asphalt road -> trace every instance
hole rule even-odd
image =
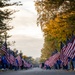
[[[24,70],[12,71],[8,71],[0,72],[0,75],[75,75],[75,71],[70,71],[58,70],[43,70],[39,68],[32,68],[34,69]]]

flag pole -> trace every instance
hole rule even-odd
[[[7,32],[4,33],[5,37],[5,42],[7,42]]]

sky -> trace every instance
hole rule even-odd
[[[10,22],[10,25],[14,27],[13,29],[9,31],[9,35],[10,34],[13,36],[7,40],[11,42],[12,41],[16,41],[15,45],[10,47],[12,48],[10,49],[12,49],[16,48],[20,53],[20,49],[23,53],[23,55],[30,56],[32,56],[34,58],[40,57],[41,53],[41,50],[43,46],[43,40],[44,42],[43,36],[43,32],[41,30],[40,26],[37,26],[36,22],[37,18],[37,13],[35,9],[34,2],[33,0],[21,0],[21,1],[23,5],[24,6],[17,6],[19,7],[14,6],[9,8],[14,9],[20,10],[12,15],[16,18],[12,18],[14,19]],[[20,1],[18,0],[12,0],[13,2],[16,1]]]

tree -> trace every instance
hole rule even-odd
[[[61,50],[60,49],[60,43],[61,41],[65,43],[66,41],[67,36],[69,39],[73,33],[74,35],[75,33],[75,0],[37,0],[35,1],[35,5],[37,12],[38,17],[37,20],[37,24],[41,26],[42,31],[44,32],[44,45],[41,51],[42,52],[41,59],[43,58],[46,58],[47,59],[55,49]],[[46,59],[42,60],[44,61]]]
[[[0,0],[0,37],[1,41],[0,39],[0,44],[2,44],[2,42],[5,38],[5,33],[13,28],[12,26],[9,26],[9,23],[12,19],[11,15],[16,11],[12,10],[11,10],[7,8],[5,10],[5,7],[16,5],[20,5],[22,3],[18,2],[10,3],[10,0]],[[7,34],[6,38],[7,38],[11,37]]]
[[[38,16],[37,21],[38,25],[39,23],[41,27],[45,27],[43,26],[51,20],[49,19],[54,19],[57,15],[58,14],[68,12],[75,11],[75,0],[36,0],[35,3],[35,7],[37,11]]]

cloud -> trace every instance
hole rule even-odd
[[[13,36],[7,40],[12,41],[16,41],[16,42],[15,46],[11,46],[12,49],[15,48],[19,50],[19,51],[22,50],[22,51],[25,55],[34,57],[35,58],[40,56],[41,54],[41,49],[43,45],[43,34],[40,28],[41,27],[37,27],[36,22],[37,17],[34,5],[33,0],[21,0],[23,4],[23,6],[15,7],[17,6],[11,7],[9,8],[13,9],[14,9],[14,8],[18,10],[20,10],[20,11],[15,13],[15,14],[12,15],[16,17],[14,18],[13,19],[10,24],[12,26],[14,26],[14,30],[13,28],[10,32],[9,30],[9,34],[10,34]],[[18,1],[16,0],[11,0],[14,1]]]
[[[13,41],[16,40],[15,46],[10,46],[13,50],[15,48],[19,50],[19,51],[22,50],[23,54],[29,56],[31,56],[35,58],[40,56],[41,54],[41,49],[43,45],[43,39],[42,38],[40,39],[26,36],[22,35],[24,36],[20,35],[22,36],[18,35],[16,35],[12,36],[10,39],[9,37],[9,41],[12,41],[13,39]],[[17,37],[18,37],[18,38],[17,39]],[[14,39],[14,38],[15,38],[16,39]]]

